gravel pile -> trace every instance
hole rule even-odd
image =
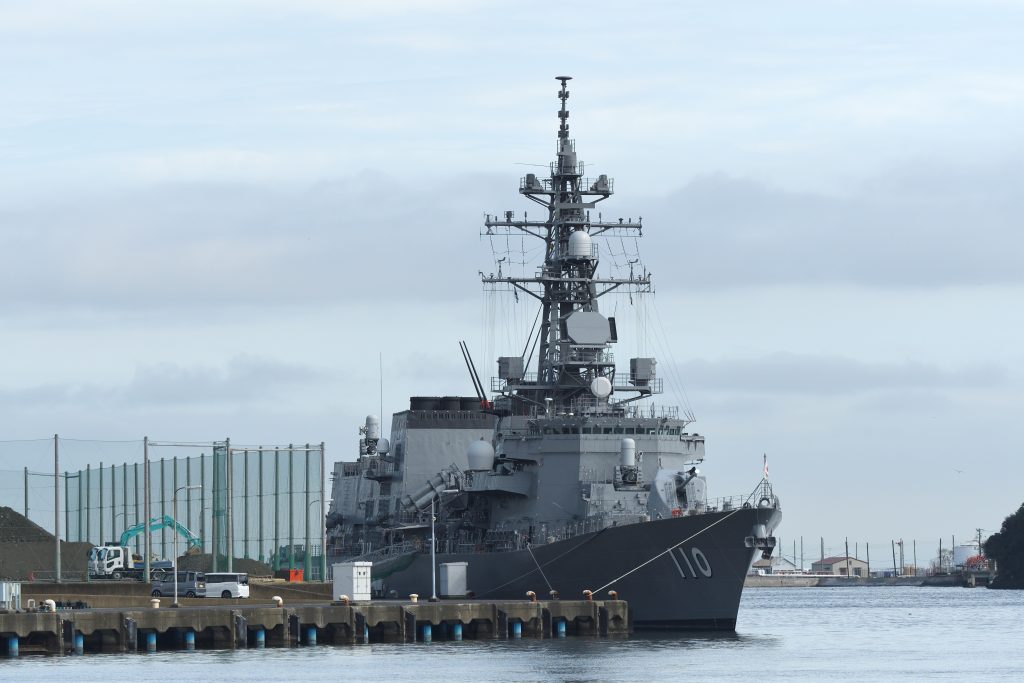
[[[53,535],[10,507],[0,507],[0,543],[21,542],[38,542],[53,541]]]

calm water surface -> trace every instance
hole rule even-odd
[[[411,645],[323,646],[314,649],[180,652],[149,655],[89,655],[81,658],[27,657],[12,661],[0,660],[0,681],[104,681],[184,681],[225,683],[235,681],[361,681],[470,683],[477,681],[542,682],[559,681],[897,681],[933,680],[1024,681],[1024,592],[945,588],[873,587],[869,588],[760,588],[745,591],[737,634],[706,636],[688,634],[638,635],[622,640],[592,639],[439,642]]]

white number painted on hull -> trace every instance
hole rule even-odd
[[[706,556],[698,547],[691,547],[689,554],[682,548],[675,548],[675,553],[670,553],[669,555],[683,579],[694,578],[711,578],[713,573],[710,563]],[[679,562],[676,558],[675,554],[676,552],[685,564],[686,570]]]

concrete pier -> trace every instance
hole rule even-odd
[[[442,640],[562,637],[565,633],[578,636],[615,636],[629,633],[628,604],[620,600],[575,600],[525,601],[500,602],[468,601],[415,602],[387,601],[287,605],[281,606],[245,604],[190,606],[175,608],[108,608],[26,613],[0,613],[0,638],[6,639],[8,656],[108,652],[147,652],[174,650],[313,646],[319,644],[358,644],[370,642],[428,642]]]

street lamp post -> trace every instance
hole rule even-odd
[[[177,542],[178,534],[176,528],[173,534],[173,564],[174,586],[174,598],[172,607],[178,607],[178,559]],[[179,487],[175,490],[172,499],[172,515],[176,525],[178,524],[176,503],[178,491],[187,490],[201,489],[201,485],[188,485]]]
[[[431,558],[432,580],[432,590],[430,600],[433,602],[438,600],[437,589],[436,571],[437,567],[436,559],[435,508],[436,502],[442,494],[449,493],[456,493],[459,489],[445,489],[440,491],[431,499]]]
[[[436,564],[436,554],[435,515],[436,495],[431,501],[431,558],[432,584],[431,601],[437,601]]]

